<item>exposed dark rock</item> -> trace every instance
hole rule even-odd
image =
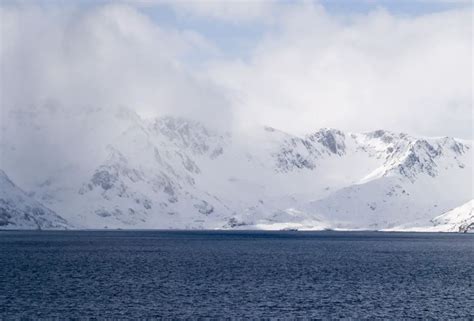
[[[214,207],[206,201],[203,200],[199,203],[194,205],[195,208],[198,209],[199,213],[206,215],[207,215],[211,214],[214,210]]]
[[[111,174],[106,170],[100,170],[94,174],[91,180],[93,184],[97,186],[101,186],[103,190],[108,190],[112,188],[114,184],[117,180],[117,175],[113,175]]]
[[[345,153],[345,137],[344,133],[338,130],[332,129],[323,129],[308,137],[312,142],[318,142],[327,148],[330,152],[334,154],[341,155]]]

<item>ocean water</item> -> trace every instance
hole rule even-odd
[[[357,232],[278,232],[94,231],[42,232],[0,231],[0,318],[149,318],[264,318],[294,318],[298,317],[327,318],[434,318],[438,319],[459,318],[474,318],[474,234],[444,234]]]

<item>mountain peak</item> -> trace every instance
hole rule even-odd
[[[167,116],[165,117],[158,118],[151,124],[151,129],[156,133],[163,136],[177,147],[188,150],[197,155],[209,155],[212,157],[216,157],[220,155],[230,135],[221,134],[208,128],[200,122],[179,117],[173,117]]]
[[[345,134],[341,131],[336,129],[328,128],[323,128],[318,131],[312,134],[307,136],[307,139],[312,142],[317,142],[327,148],[331,153],[339,155],[343,155],[345,152]]]

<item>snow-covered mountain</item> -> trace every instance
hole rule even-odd
[[[474,231],[474,200],[472,200],[439,216],[433,219],[432,221],[435,226],[435,229],[439,231],[460,232],[465,232]]]
[[[336,191],[327,197],[313,201],[305,207],[305,211],[322,214],[326,220],[331,220],[334,227],[347,228],[358,228],[362,226],[374,229],[389,228],[409,223],[411,225],[423,224],[437,213],[442,213],[455,206],[469,199],[471,194],[472,162],[471,145],[450,138],[428,139],[420,139],[409,137],[405,135],[396,135],[378,132],[365,135],[361,145],[370,150],[372,146],[378,146],[378,157],[383,158],[383,164],[356,183],[345,187]]]
[[[26,151],[13,143],[14,139],[4,139],[0,144],[2,155],[1,167],[22,182],[22,186],[37,201],[59,214],[74,226],[93,228],[239,228],[278,229],[288,227],[304,229],[406,229],[431,225],[434,218],[472,199],[472,141],[449,138],[424,138],[380,130],[368,133],[347,133],[333,129],[322,129],[303,136],[292,135],[270,127],[258,128],[248,132],[235,131],[229,132],[209,128],[198,122],[174,117],[145,120],[128,110],[120,108],[114,116],[96,109],[74,116],[82,127],[75,132],[77,138],[61,137],[67,146],[77,144],[73,151],[61,154],[50,169],[25,175],[22,167]],[[44,150],[54,150],[59,143],[51,141],[51,132],[41,127],[37,116],[28,118],[27,125],[37,128],[34,137],[52,144],[43,146]],[[7,125],[18,120],[14,114],[12,121],[3,123],[2,136],[11,138],[15,133]]]
[[[463,233],[474,232],[474,200],[470,200],[464,204],[450,210],[434,218],[426,225],[419,225],[407,224],[386,230],[397,231],[431,232],[459,232]]]
[[[64,219],[29,196],[14,184],[2,170],[0,170],[0,229],[65,229],[69,227],[68,223]]]

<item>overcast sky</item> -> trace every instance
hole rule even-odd
[[[345,1],[201,1],[132,0],[126,1],[58,1],[3,1],[0,6],[0,88],[2,113],[52,103],[76,111],[91,107],[112,108],[125,105],[145,117],[153,117],[167,114],[183,115],[227,128],[245,128],[257,125],[268,125],[294,133],[310,132],[322,127],[333,127],[351,131],[368,131],[380,128],[411,133],[415,135],[473,137],[472,82],[472,7],[469,1]]]

